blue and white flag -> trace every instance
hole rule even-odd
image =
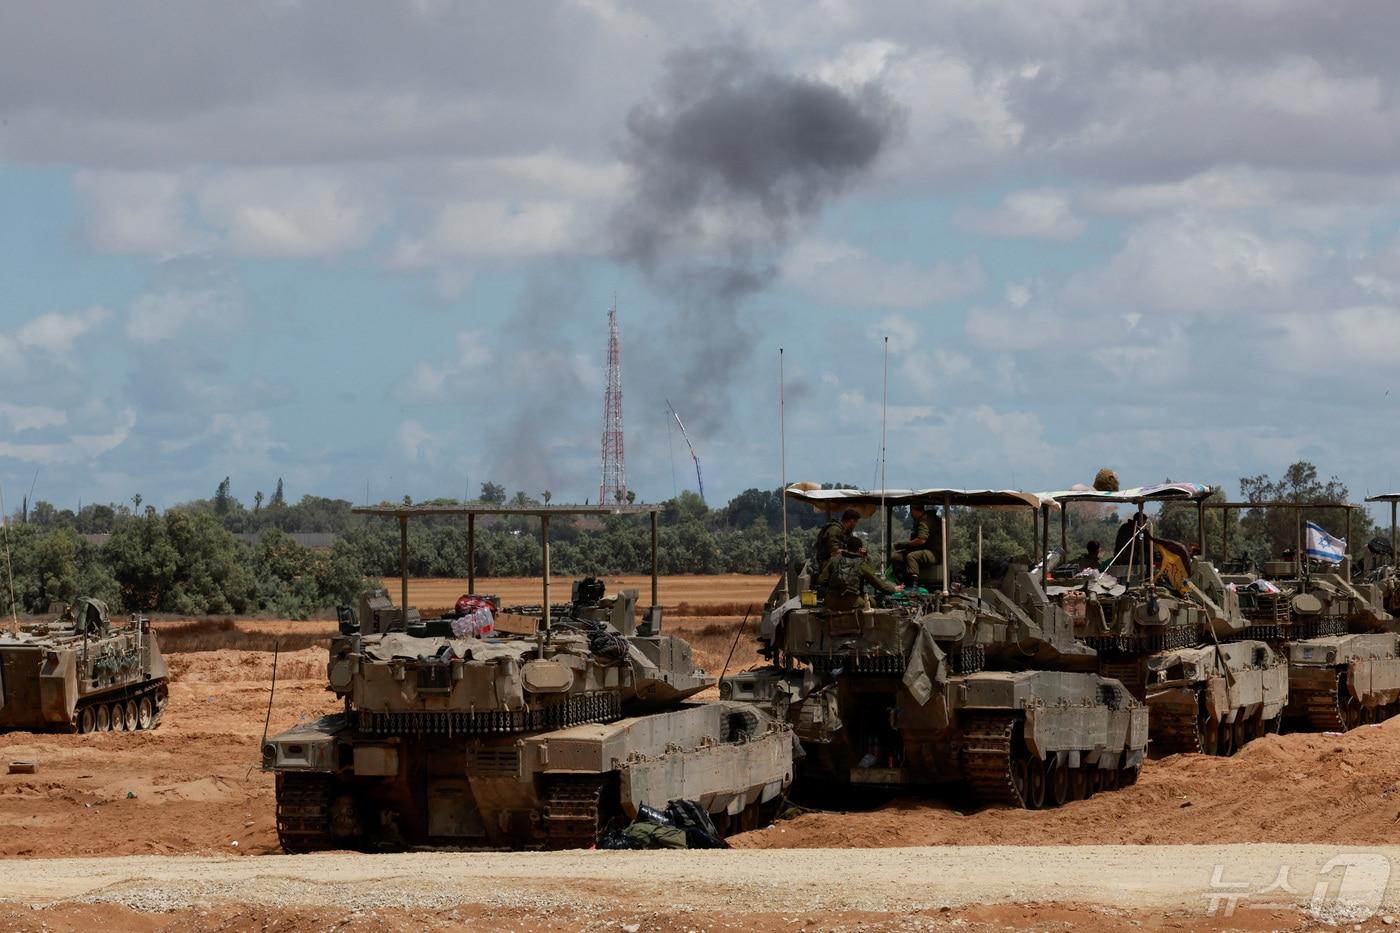
[[[1306,554],[1307,558],[1334,563],[1341,563],[1346,558],[1347,540],[1333,537],[1320,526],[1308,520],[1305,524],[1306,534]]]

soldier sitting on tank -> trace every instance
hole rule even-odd
[[[1085,551],[1076,561],[1081,573],[1086,570],[1091,569],[1096,572],[1100,571],[1102,558],[1100,553],[1101,545],[1097,540],[1090,540],[1085,546]]]
[[[864,591],[864,586],[868,584],[885,595],[899,591],[899,587],[881,577],[869,562],[865,547],[858,539],[850,538],[843,545],[822,567],[817,580],[819,591],[823,592],[826,608],[830,611],[840,612],[870,608],[870,602]]]
[[[925,572],[938,564],[939,560],[934,543],[940,532],[940,518],[931,514],[922,503],[915,503],[910,506],[911,521],[910,540],[895,544],[895,550],[901,559],[905,583],[910,584],[917,583]]]
[[[821,529],[816,540],[813,559],[813,570],[819,573],[831,558],[843,548],[847,539],[853,535],[854,529],[861,517],[860,513],[851,507],[842,512],[841,518],[828,521]]]

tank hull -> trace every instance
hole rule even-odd
[[[757,704],[792,723],[805,752],[798,764],[799,782],[821,786],[940,787],[970,792],[981,803],[1034,808],[1051,806],[1135,780],[1148,746],[1148,711],[1116,681],[1093,674],[1057,671],[981,672],[950,675],[920,703],[920,695],[906,688],[905,677],[846,675],[821,683],[806,672],[767,668],[726,678],[726,695]]]
[[[1147,658],[1144,697],[1149,707],[1154,754],[1197,753],[1229,755],[1251,739],[1279,730],[1289,695],[1289,671],[1287,663],[1264,642],[1240,641],[1213,646],[1162,652]]]
[[[792,732],[744,705],[720,702],[688,705],[669,711],[530,734],[452,736],[437,734],[387,736],[360,732],[343,716],[329,717],[270,738],[264,748],[264,767],[276,773],[279,836],[287,852],[335,848],[390,850],[409,848],[571,848],[592,846],[609,826],[633,819],[642,805],[664,808],[670,799],[696,800],[711,813],[721,834],[751,828],[775,810],[792,779]]]
[[[1400,636],[1388,632],[1329,636],[1291,642],[1287,646],[1291,682],[1290,702],[1285,714],[1300,728],[1312,731],[1344,731],[1365,723],[1380,722],[1400,712]]]

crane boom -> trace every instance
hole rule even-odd
[[[703,503],[705,499],[700,462],[695,449],[689,438],[683,423],[678,413],[667,398],[667,405],[679,427],[694,462],[697,478],[698,491]]]

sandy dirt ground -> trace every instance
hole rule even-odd
[[[273,638],[282,644],[270,721],[273,732],[339,708],[324,686],[325,643],[333,621],[214,620],[196,626],[171,620],[157,625],[170,638],[171,698],[165,720],[155,731],[92,736],[0,734],[0,761],[35,759],[38,773],[0,776],[0,928],[275,928],[291,926],[410,929],[475,922],[518,929],[968,928],[1119,929],[1303,928],[1314,922],[1296,906],[1314,891],[1313,880],[1292,880],[1302,899],[1268,901],[1228,918],[1203,913],[1214,863],[1251,882],[1274,863],[1316,867],[1346,846],[1400,846],[1400,719],[1341,735],[1283,735],[1257,740],[1232,759],[1179,755],[1150,763],[1136,786],[1049,811],[962,810],[957,800],[911,798],[862,802],[847,812],[809,811],[734,839],[737,853],[608,854],[452,856],[447,862],[356,856],[276,858],[272,778],[258,770],[258,746],[268,714]],[[698,661],[715,674],[722,668],[744,617],[719,613],[668,617],[667,628],[692,640]],[[373,902],[381,884],[337,888],[332,880],[294,879],[323,863],[329,875],[398,877],[383,890],[406,890],[416,871],[428,892],[475,891],[463,900]],[[963,852],[944,848],[989,843],[1017,848],[976,850],[991,889],[969,900],[939,878],[957,878]],[[1222,862],[1192,844],[1323,844],[1319,850],[1244,849]],[[264,897],[260,884],[344,893],[344,900]],[[690,604],[720,609],[768,588],[742,578],[751,591],[719,589],[720,598]],[[919,888],[861,900],[868,889],[922,871]],[[142,900],[142,877],[165,892],[215,892],[186,901]],[[252,888],[213,889],[180,873],[205,873],[206,879],[248,878]],[[1139,899],[1135,892],[1159,875],[1176,893],[1161,899]],[[758,662],[749,637],[740,637],[730,670]],[[785,890],[786,872],[807,871],[796,901]],[[491,884],[471,888],[459,879],[476,865]],[[69,890],[18,886],[46,883],[101,886]],[[1119,873],[1148,866],[1139,882]],[[57,864],[46,860],[77,857],[99,861]],[[174,861],[114,857],[170,856]],[[1105,843],[1144,847],[1113,851]],[[137,893],[104,899],[103,891]],[[1094,862],[1105,851],[1118,861]]]
[[[112,920],[189,921],[208,926],[223,911],[244,910],[244,922],[260,915],[329,926],[353,919],[368,927],[375,917],[430,926],[474,921],[527,929],[718,929],[1011,927],[1117,929],[1134,927],[1275,929],[1302,928],[1321,922],[1389,926],[1398,891],[1377,870],[1335,879],[1337,859],[1374,867],[1391,864],[1400,848],[1358,850],[1316,846],[1046,847],[976,846],[867,851],[855,860],[846,849],[817,849],[777,856],[767,852],[612,852],[278,856],[259,859],[164,857],[39,860],[9,864],[0,885],[0,922],[60,927],[103,914]],[[1255,893],[1276,884],[1285,866],[1285,885],[1269,893]],[[1240,884],[1248,893],[1232,897]]]

